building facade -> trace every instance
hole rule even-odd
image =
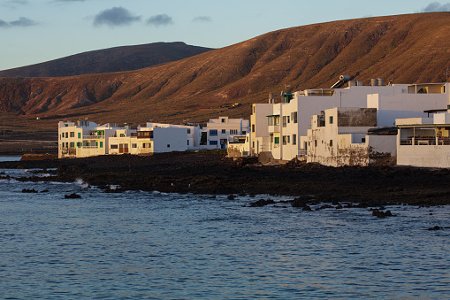
[[[397,145],[397,164],[404,166],[426,167],[439,168],[450,168],[450,104],[447,111],[433,114],[433,116],[424,118],[405,118],[396,120],[396,124],[398,128]]]
[[[319,163],[323,165],[336,167],[347,166],[367,166],[381,158],[388,158],[395,157],[396,153],[396,130],[389,129],[383,130],[370,130],[378,127],[377,114],[377,110],[373,108],[342,108],[336,108],[328,109],[320,114],[311,117],[311,128],[307,130],[307,135],[301,137],[301,142],[305,144],[306,160],[309,163]]]

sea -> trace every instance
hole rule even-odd
[[[405,206],[387,206],[395,216],[383,219],[374,218],[368,209],[328,209],[306,212],[281,202],[290,198],[259,195],[255,197],[243,196],[230,200],[225,196],[218,196],[135,191],[116,193],[107,193],[80,180],[70,183],[21,181],[16,179],[33,175],[45,177],[49,175],[41,170],[0,170],[0,225],[0,299],[350,299],[450,299],[450,206],[425,207]],[[254,208],[248,205],[261,198],[278,201],[277,205]],[[81,199],[65,199],[64,194],[78,193]],[[22,189],[34,189],[38,193],[23,193]],[[429,231],[433,226],[440,226],[443,230]]]

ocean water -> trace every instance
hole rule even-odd
[[[8,156],[4,156],[0,155],[0,162],[17,161],[19,161],[21,158],[21,156],[12,155]]]
[[[248,203],[260,198],[240,197],[231,201],[222,196],[218,197],[141,192],[105,193],[82,182],[68,183],[20,182],[13,179],[0,180],[0,299],[296,299],[401,298],[450,299],[450,206],[423,208],[404,206],[387,207],[397,216],[385,219],[375,219],[367,209],[326,210],[307,212],[282,204],[257,208],[247,207]],[[30,175],[31,170],[0,170],[1,173],[17,177]],[[64,199],[64,194],[79,192],[81,199]],[[25,188],[48,192],[28,194],[20,192]],[[447,228],[437,231],[426,230],[435,225]]]

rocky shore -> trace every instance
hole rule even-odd
[[[252,159],[234,161],[225,157],[225,152],[207,152],[171,153],[143,157],[127,155],[117,156],[108,156],[79,159],[25,161],[0,163],[0,168],[56,168],[54,175],[44,178],[29,178],[26,180],[74,181],[80,179],[91,185],[99,186],[107,192],[119,192],[125,190],[135,190],[188,193],[237,195],[242,194],[256,195],[257,194],[284,195],[299,199],[301,205],[323,202],[335,202],[357,203],[361,206],[374,206],[394,204],[427,205],[441,205],[450,204],[450,169],[427,169],[404,167],[375,167],[363,168],[355,167],[333,168],[314,164],[290,163],[279,166],[265,166]],[[111,190],[111,186],[118,187]]]

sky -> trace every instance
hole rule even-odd
[[[351,0],[229,0],[225,1],[205,0],[0,0],[0,70],[37,63],[87,51],[126,45],[145,44],[143,43],[181,41],[188,44],[214,48],[219,48],[243,41],[262,34],[279,29],[329,21],[376,16],[391,15],[432,11],[450,11],[450,1],[416,0],[381,0],[373,1]]]

